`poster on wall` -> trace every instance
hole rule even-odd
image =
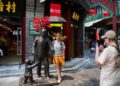
[[[11,16],[16,16],[21,17],[25,15],[25,9],[26,3],[25,5],[26,0],[0,0],[0,15],[6,16],[10,15]]]
[[[30,24],[29,29],[29,35],[33,36],[34,35],[40,35],[42,31],[41,28],[39,32],[36,32],[34,27],[33,26],[33,22],[31,21],[29,21],[29,26]]]

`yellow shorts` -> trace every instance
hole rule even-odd
[[[62,56],[54,56],[53,61],[54,64],[59,64],[59,63],[63,65],[64,65],[64,57]]]

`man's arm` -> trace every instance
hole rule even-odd
[[[96,64],[97,64],[101,65],[98,59],[99,55],[99,48],[97,43],[96,45],[96,49],[95,60]]]

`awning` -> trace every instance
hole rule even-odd
[[[92,27],[90,26],[95,27],[104,27],[108,25],[112,25],[113,23],[113,18],[105,18],[107,19],[102,19],[91,22],[93,23],[89,22],[85,27]],[[120,18],[117,17],[117,19],[116,23],[120,23]]]
[[[94,26],[99,26],[103,25],[101,26],[112,25],[113,23],[113,18],[106,18],[108,19],[103,19],[103,20],[99,22],[94,24]],[[116,22],[116,23],[120,23],[120,18],[118,16]]]
[[[86,27],[90,27],[94,24],[99,22],[103,20],[104,19],[100,19],[86,23],[84,23],[85,28]]]
[[[67,22],[63,17],[57,16],[50,16],[49,19],[50,22],[57,22],[62,23],[63,22]]]

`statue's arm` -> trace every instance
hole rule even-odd
[[[39,62],[34,63],[33,65],[27,66],[27,69],[29,69],[33,68],[38,65]]]

